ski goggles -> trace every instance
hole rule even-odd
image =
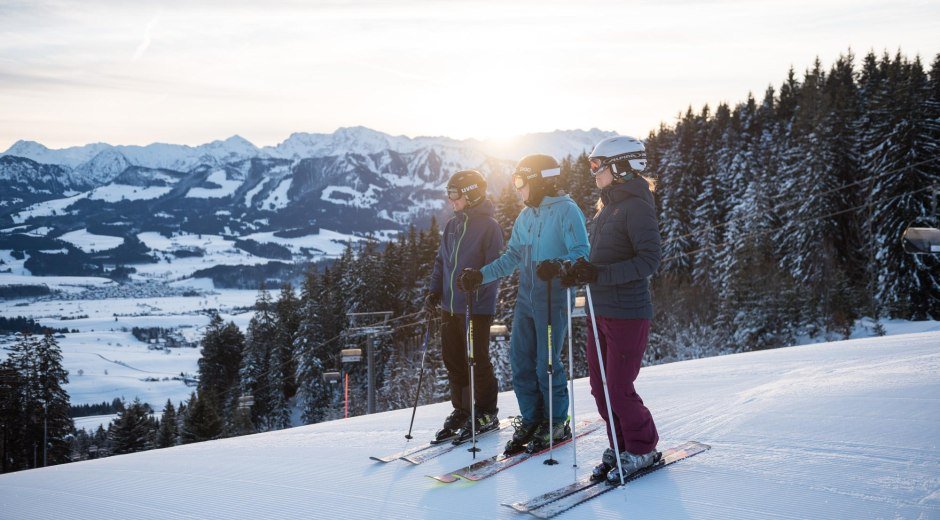
[[[463,195],[459,188],[453,187],[447,187],[446,191],[448,199],[455,201],[460,199]]]
[[[547,170],[537,171],[533,171],[528,168],[516,170],[512,177],[515,189],[521,189],[535,179],[543,179],[560,175],[560,168],[552,168]]]
[[[592,177],[595,177],[600,174],[609,166],[609,162],[603,159],[599,158],[590,159],[590,169]]]
[[[617,176],[621,176],[633,170],[642,170],[645,166],[647,158],[645,152],[631,152],[609,157],[598,157],[589,159],[592,178],[604,172],[607,167],[611,167],[611,173]],[[642,161],[642,166],[633,163],[637,161]],[[620,163],[628,163],[626,166]]]

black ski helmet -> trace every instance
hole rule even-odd
[[[452,175],[447,185],[447,190],[448,198],[452,200],[457,200],[462,196],[466,198],[468,205],[472,207],[484,200],[486,196],[486,190],[487,184],[483,176],[480,172],[471,169],[459,171]]]
[[[513,174],[513,184],[518,190],[527,185],[530,185],[529,197],[524,203],[531,207],[538,207],[545,196],[555,196],[557,192],[557,182],[560,177],[561,169],[556,159],[551,156],[543,154],[531,154],[522,158],[517,164]]]

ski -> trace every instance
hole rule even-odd
[[[590,475],[586,475],[574,483],[523,502],[518,502],[504,505],[517,511],[530,514],[538,518],[551,518],[597,496],[620,486],[607,484],[606,482],[591,480]],[[625,483],[632,481],[678,461],[708,450],[710,446],[694,441],[690,441],[666,450],[658,462],[631,475],[625,479]]]
[[[439,445],[432,443],[427,443],[422,445],[384,456],[369,456],[370,459],[378,462],[387,463],[397,460],[403,457],[412,455],[434,447]],[[453,439],[454,437],[448,438]]]
[[[422,445],[385,456],[369,456],[370,459],[378,462],[387,463],[406,457],[410,456],[446,443],[448,445],[456,439],[457,435],[455,434],[439,440],[434,440]]]
[[[489,477],[531,458],[549,452],[548,448],[532,453],[524,451],[516,454],[507,456],[502,453],[474,463],[454,471],[430,477],[440,482],[447,483],[457,482],[458,477],[473,481],[478,481]],[[603,420],[584,421],[575,426],[576,434],[574,438],[580,438],[594,432],[604,425]],[[554,444],[554,449],[563,446],[573,439],[569,439]]]
[[[401,456],[400,458],[412,464],[417,465],[447,453],[460,446],[470,443],[472,439],[468,439],[461,441],[455,439],[450,442],[444,442],[427,446],[426,448]],[[476,435],[477,440],[510,425],[511,421],[507,419],[501,420],[499,426],[495,429],[482,433]]]
[[[599,483],[601,481],[592,480],[590,475],[586,475],[575,482],[571,484],[544,494],[524,502],[518,502],[511,504],[502,504],[521,512],[528,512],[567,496]],[[662,455],[661,460],[665,460],[675,451],[684,449],[692,443],[687,442],[681,445],[668,449]]]

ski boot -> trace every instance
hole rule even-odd
[[[504,456],[511,456],[523,452],[537,429],[538,423],[526,424],[520,415],[512,419],[512,425],[514,429],[513,437],[506,444],[504,450]]]
[[[620,462],[624,480],[641,470],[653,465],[659,461],[662,455],[655,449],[645,454],[636,455],[624,450],[620,455]],[[607,475],[607,483],[613,485],[620,485],[621,478],[616,465],[616,461],[614,461],[614,465]]]
[[[451,413],[445,420],[442,428],[438,430],[432,443],[441,443],[456,437],[460,428],[468,419],[468,415],[462,410],[455,409]]]
[[[548,422],[544,422],[539,425],[526,449],[527,452],[534,453],[549,449],[550,445],[550,434],[554,445],[569,440],[572,436],[569,421],[566,419],[562,422],[556,423],[553,428],[549,429]]]
[[[605,481],[610,470],[616,468],[616,459],[614,450],[611,448],[607,448],[603,454],[601,463],[594,467],[591,477],[591,481]]]
[[[491,413],[485,413],[477,412],[476,417],[476,425],[475,434],[478,436],[483,433],[499,428],[499,420],[495,412]],[[472,439],[474,433],[471,427],[472,418],[468,418],[466,422],[458,433],[456,438],[453,442],[456,444],[460,444]]]

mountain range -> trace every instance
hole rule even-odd
[[[362,127],[342,128],[330,134],[296,133],[275,146],[259,147],[238,136],[197,146],[155,143],[143,147],[99,143],[54,150],[32,141],[18,141],[0,156],[0,241],[13,235],[30,235],[31,239],[5,241],[0,250],[57,250],[58,243],[23,244],[83,230],[93,234],[126,237],[146,232],[208,234],[232,239],[258,233],[275,233],[281,236],[304,236],[323,228],[345,234],[366,234],[401,230],[413,223],[424,227],[432,216],[446,217],[444,187],[453,172],[474,167],[488,177],[491,195],[503,188],[516,161],[527,153],[548,153],[560,158],[578,155],[612,133],[596,129],[543,132],[503,141],[457,140],[445,137],[416,137],[394,136]],[[117,258],[102,263],[121,263]]]

